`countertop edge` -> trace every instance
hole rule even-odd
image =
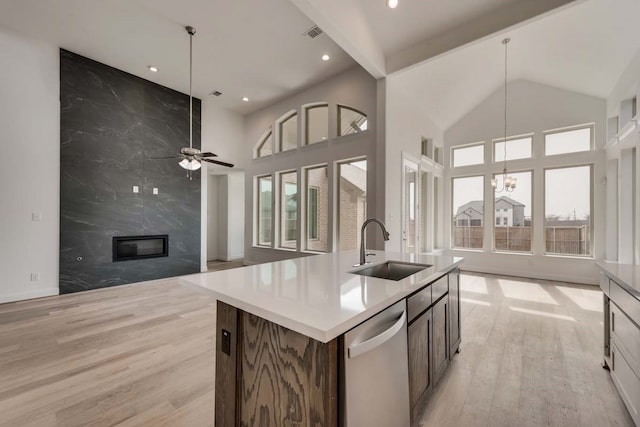
[[[628,283],[629,279],[624,277],[616,271],[612,271],[614,270],[609,266],[624,266],[631,269],[632,268],[637,269],[640,274],[640,266],[632,264],[623,264],[615,262],[603,261],[598,261],[597,264],[600,269],[604,270],[606,274],[610,276],[626,291],[639,301],[640,301],[640,291]]]
[[[375,306],[367,307],[365,311],[356,314],[352,317],[326,330],[319,329],[300,321],[254,305],[210,288],[201,288],[215,295],[217,300],[264,319],[324,343],[329,342],[390,306],[421,289],[426,285],[460,266],[465,258],[453,257],[455,261],[435,271],[430,275],[413,286],[398,292]],[[189,276],[195,275],[178,276],[179,283],[190,286],[199,285],[189,280]]]

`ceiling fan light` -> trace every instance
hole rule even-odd
[[[182,167],[187,170],[191,171],[195,171],[201,168],[201,164],[198,160],[192,159],[184,159],[178,164]]]
[[[182,168],[189,170],[188,169],[189,164],[189,160],[185,158],[178,163]]]

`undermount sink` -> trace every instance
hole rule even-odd
[[[390,280],[398,281],[432,266],[433,265],[395,261],[387,261],[387,262],[375,265],[351,272],[351,273],[360,275]]]

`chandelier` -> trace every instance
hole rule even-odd
[[[504,124],[504,137],[503,141],[504,155],[504,159],[501,185],[499,189],[495,178],[490,181],[496,193],[507,192],[511,192],[515,189],[517,182],[517,178],[508,175],[507,170],[507,86],[508,88],[507,79],[507,44],[510,42],[510,38],[506,38],[501,41],[504,46]]]

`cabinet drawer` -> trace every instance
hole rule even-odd
[[[614,281],[610,281],[610,298],[631,320],[640,325],[640,301],[630,294]]]
[[[431,284],[432,292],[432,301],[434,302],[438,300],[442,296],[448,292],[448,276],[446,275]]]
[[[425,310],[431,305],[432,301],[432,286],[427,286],[427,287],[408,298],[407,303],[408,318],[409,322],[411,321],[418,315]]]
[[[611,352],[611,373],[613,381],[630,413],[636,425],[640,425],[640,380],[630,367],[627,361],[623,356],[614,342]]]
[[[622,351],[629,365],[636,375],[640,375],[640,329],[612,302],[610,306],[611,320],[610,318],[611,338],[621,352]]]

